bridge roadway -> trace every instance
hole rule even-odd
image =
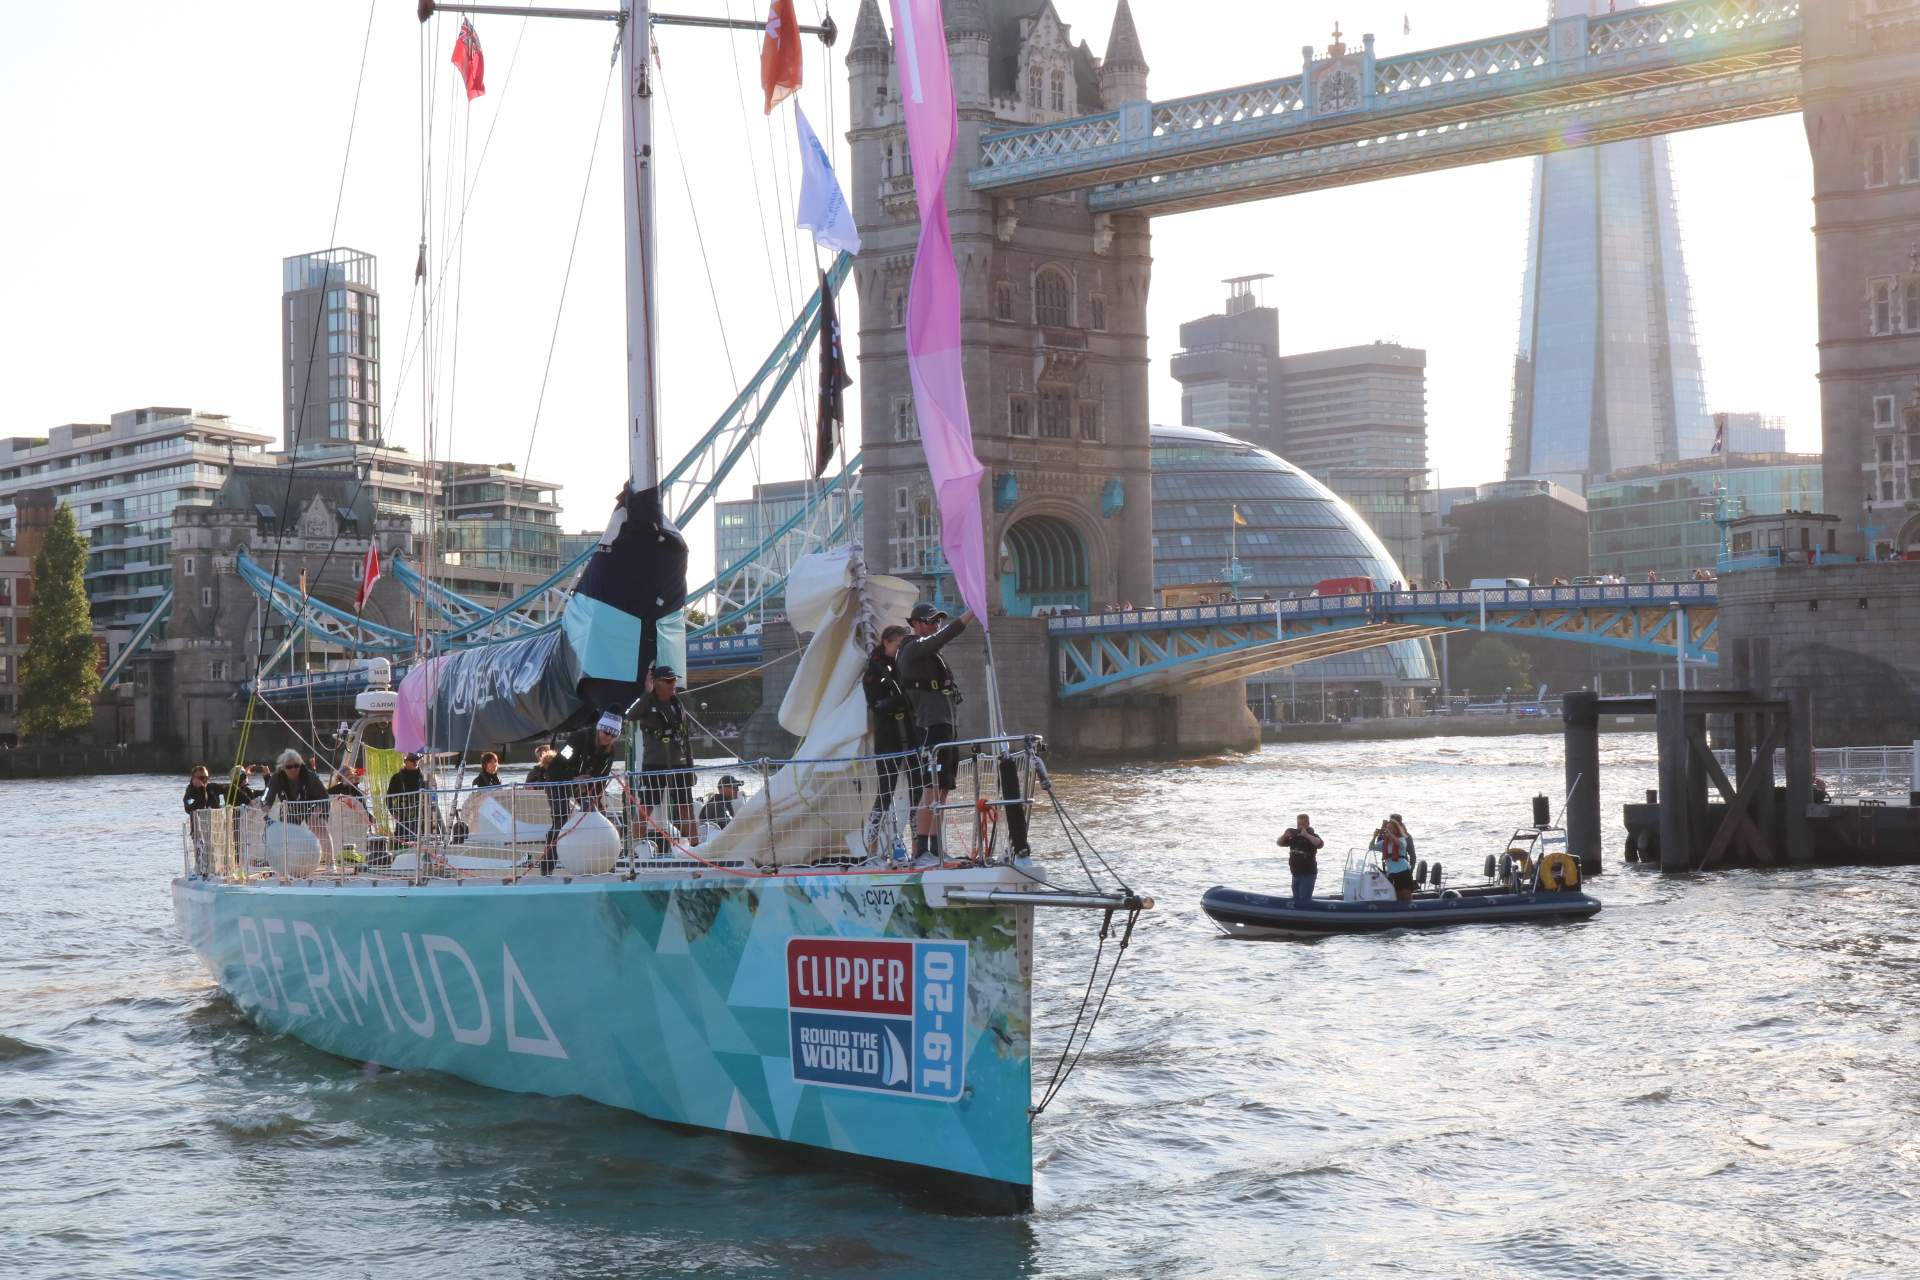
[[[1383,592],[1069,616],[1051,619],[1047,628],[1056,650],[1058,692],[1063,696],[1136,694],[1206,686],[1307,661],[1393,643],[1470,630],[1622,648],[1697,664],[1717,664],[1717,584],[1710,581],[1549,588]]]
[[[1546,27],[1378,60],[1369,35],[1356,50],[1338,46],[1319,59],[1306,48],[1304,74],[1182,99],[1124,104],[1113,112],[986,135],[981,141],[982,165],[967,174],[971,190],[1003,197],[1024,197],[1087,188],[1092,212],[1171,213],[1712,125],[1801,111],[1802,0],[1679,0],[1605,15],[1559,18]]]
[[[1717,582],[1687,582],[1546,588],[1386,592],[1066,616],[1048,620],[1060,696],[1132,694],[1206,685],[1391,643],[1465,631],[1565,640],[1676,658],[1676,645],[1690,664],[1717,664]],[[762,660],[758,634],[688,641],[688,664],[694,680],[746,673]]]

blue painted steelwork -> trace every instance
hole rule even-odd
[[[290,624],[328,642],[363,653],[390,657],[413,653],[416,643],[412,634],[370,622],[310,596],[302,596],[297,587],[279,579],[255,563],[244,549],[235,556],[236,570],[243,580]]]
[[[263,678],[257,682],[257,692],[263,700],[274,703],[303,701],[309,698],[344,698],[360,693],[370,687],[368,672],[364,668],[345,671],[322,671]],[[409,669],[395,663],[391,671],[391,684],[396,688]],[[255,682],[249,682],[243,686],[243,692],[255,692]]]
[[[1058,691],[1062,696],[1129,693],[1178,684],[1205,685],[1314,659],[1400,641],[1469,630],[1570,641],[1675,657],[1677,644],[1687,663],[1717,665],[1717,583],[1689,582],[1473,591],[1383,592],[1060,617],[1047,626],[1058,650]]]
[[[683,527],[711,498],[757,437],[794,376],[805,363],[811,346],[819,331],[819,297],[817,290],[759,369],[705,435],[693,445],[662,482],[661,491],[674,522]],[[852,256],[842,251],[827,274],[828,286],[836,292],[851,271]],[[743,425],[738,420],[771,376],[775,385],[762,397],[759,412]],[[713,471],[703,482],[690,479],[702,461],[718,452],[720,458]],[[693,496],[676,503],[677,486],[694,486]],[[722,445],[730,429],[737,433],[737,438]]]
[[[753,634],[692,639],[687,642],[687,663],[690,670],[699,670],[754,665],[761,661],[762,641],[760,634]]]
[[[1680,0],[1601,16],[1574,15],[1538,29],[1377,60],[1369,36],[1358,50],[1337,46],[1319,58],[1307,49],[1304,74],[1163,103],[1134,102],[1100,115],[990,134],[981,140],[982,165],[967,176],[974,191],[1023,196],[1094,187],[1089,206],[1097,212],[1129,207],[1172,212],[1302,190],[1798,111],[1802,22],[1799,0]]]
[[[121,648],[120,652],[108,666],[101,678],[101,688],[106,689],[112,685],[125,665],[150,638],[170,614],[174,591],[169,587],[162,595],[156,598],[146,619]]]

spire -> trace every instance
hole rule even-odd
[[[876,54],[883,60],[891,56],[891,44],[876,0],[862,0],[857,17],[848,56],[850,60]]]
[[[1114,110],[1126,103],[1148,100],[1147,79],[1149,68],[1146,63],[1128,1],[1119,0],[1110,34],[1105,58],[1099,63],[1098,78],[1102,103],[1105,110]]]
[[[1101,64],[1103,69],[1136,71],[1144,73],[1150,70],[1146,63],[1129,5],[1127,0],[1119,0],[1114,19],[1105,56]]]

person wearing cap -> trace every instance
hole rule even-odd
[[[866,823],[866,841],[869,852],[877,852],[888,826],[887,819],[900,773],[906,772],[909,807],[917,806],[924,783],[917,725],[913,717],[914,695],[903,685],[897,662],[899,650],[912,633],[908,626],[896,625],[885,627],[867,663],[863,678],[863,690],[869,710],[873,752],[876,757],[876,797]]]
[[[334,796],[359,798],[365,796],[359,784],[365,774],[365,769],[342,767],[336,774],[335,780],[328,788],[328,794]]]
[[[539,864],[540,875],[551,875],[557,857],[554,847],[574,809],[599,810],[613,767],[614,753],[624,728],[620,715],[606,711],[593,724],[574,731],[556,753],[546,760],[545,781],[568,785],[547,787],[552,822],[546,849]]]
[[[918,728],[918,747],[931,755],[931,777],[924,778],[912,801],[917,809],[915,854],[937,852],[937,813],[933,805],[945,804],[957,778],[958,752],[948,745],[956,736],[955,710],[960,699],[951,671],[940,651],[963,631],[974,616],[970,610],[949,623],[947,614],[928,602],[916,603],[908,616],[912,635],[901,645],[896,660],[901,680],[913,698],[913,716]]]
[[[639,802],[644,811],[665,803],[669,821],[689,843],[697,841],[693,791],[696,779],[688,720],[677,698],[677,671],[661,664],[650,671],[641,697],[634,708],[642,748]],[[666,843],[663,833],[653,832],[657,843]]]
[[[405,842],[420,843],[424,829],[427,783],[421,767],[421,755],[417,752],[408,752],[403,757],[402,768],[389,778],[385,791],[387,809],[393,818],[397,835]]]
[[[741,780],[728,773],[718,780],[716,793],[708,799],[702,807],[698,816],[701,823],[710,823],[724,829],[734,817],[734,806],[740,794]]]

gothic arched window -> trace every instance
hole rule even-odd
[[[1051,80],[1051,88],[1052,110],[1063,113],[1066,109],[1065,92],[1065,76],[1063,72],[1057,70],[1052,73]]]
[[[1014,318],[1013,311],[1013,289],[1010,283],[1002,282],[996,286],[996,317],[1001,320],[1010,321]]]
[[[1049,267],[1039,273],[1035,286],[1035,304],[1036,322],[1044,326],[1065,327],[1069,324],[1070,283],[1065,272],[1055,267]]]
[[[1107,329],[1106,306],[1106,301],[1104,297],[1097,295],[1090,299],[1090,328],[1099,331],[1103,331]]]
[[[1042,104],[1042,70],[1038,66],[1034,66],[1029,69],[1028,82],[1028,105],[1034,108],[1039,108]]]

